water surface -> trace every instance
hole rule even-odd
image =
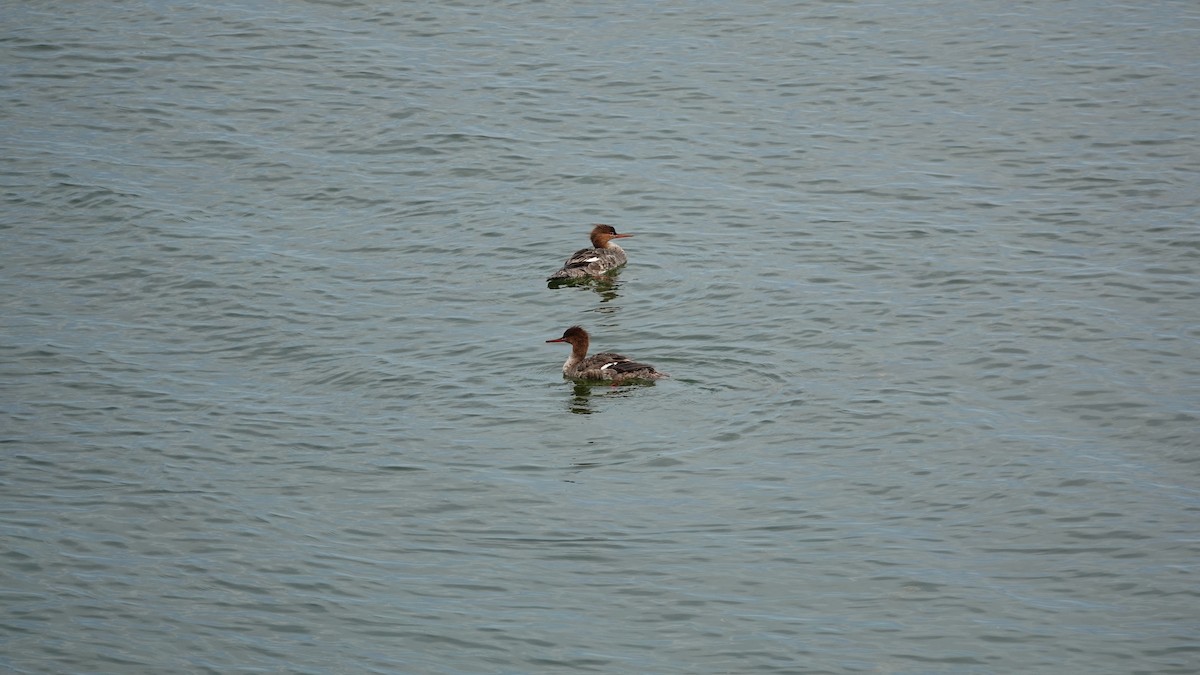
[[[1197,656],[1197,337],[1198,11],[1188,2],[1116,5],[1088,0],[1003,5],[935,0],[882,4],[353,3],[9,3],[3,37],[3,381],[0,497],[5,603],[0,666],[13,672],[814,673],[1191,673]],[[675,375],[647,387],[579,387],[560,379],[564,348],[543,343],[574,323],[590,329],[597,349],[621,351]],[[594,221],[616,225],[632,261],[611,286],[547,289],[544,278],[579,247]]]

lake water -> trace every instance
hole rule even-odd
[[[1195,673],[1200,667],[1200,145],[1200,9],[1193,2],[766,2],[754,3],[7,2],[2,37],[3,281],[0,670],[18,673]],[[576,386],[560,378],[566,347],[544,343],[575,323],[591,330],[594,349],[620,351],[674,374],[651,387]],[[595,221],[626,231],[630,262],[611,287],[546,288],[545,277],[581,246]]]

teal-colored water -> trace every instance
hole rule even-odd
[[[6,593],[0,669],[16,672],[809,673],[1193,673],[1197,645],[1197,299],[1197,10],[1185,2],[1119,6],[1091,1],[1006,6],[938,1],[890,4],[556,4],[211,3],[201,6],[68,3],[11,6],[3,33],[3,364],[0,575]],[[674,374],[651,387],[578,387],[560,378],[564,349],[544,343],[575,323],[590,329],[595,349],[623,352]],[[585,242],[593,221],[627,230],[630,262],[611,287],[546,289],[545,277]]]

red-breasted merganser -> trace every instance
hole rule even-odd
[[[578,326],[572,326],[565,331],[562,337],[545,341],[549,343],[569,343],[572,347],[571,355],[564,364],[563,369],[564,377],[580,380],[602,380],[617,383],[629,380],[655,380],[670,376],[658,371],[652,366],[636,362],[622,355],[613,353],[601,353],[588,357],[589,335],[586,330]]]
[[[621,247],[611,241],[614,239],[631,237],[631,234],[618,234],[612,226],[598,223],[590,233],[592,247],[579,250],[568,259],[562,268],[552,274],[547,280],[551,282],[596,277],[620,267],[627,263],[627,256]]]

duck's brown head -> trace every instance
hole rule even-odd
[[[589,339],[589,335],[586,330],[579,326],[572,326],[566,330],[560,338],[547,340],[546,343],[568,343],[574,346],[581,343],[587,345]]]
[[[632,234],[618,234],[613,226],[603,224],[596,224],[590,234],[590,238],[594,248],[606,248],[610,240],[620,238],[625,238],[632,237]]]

